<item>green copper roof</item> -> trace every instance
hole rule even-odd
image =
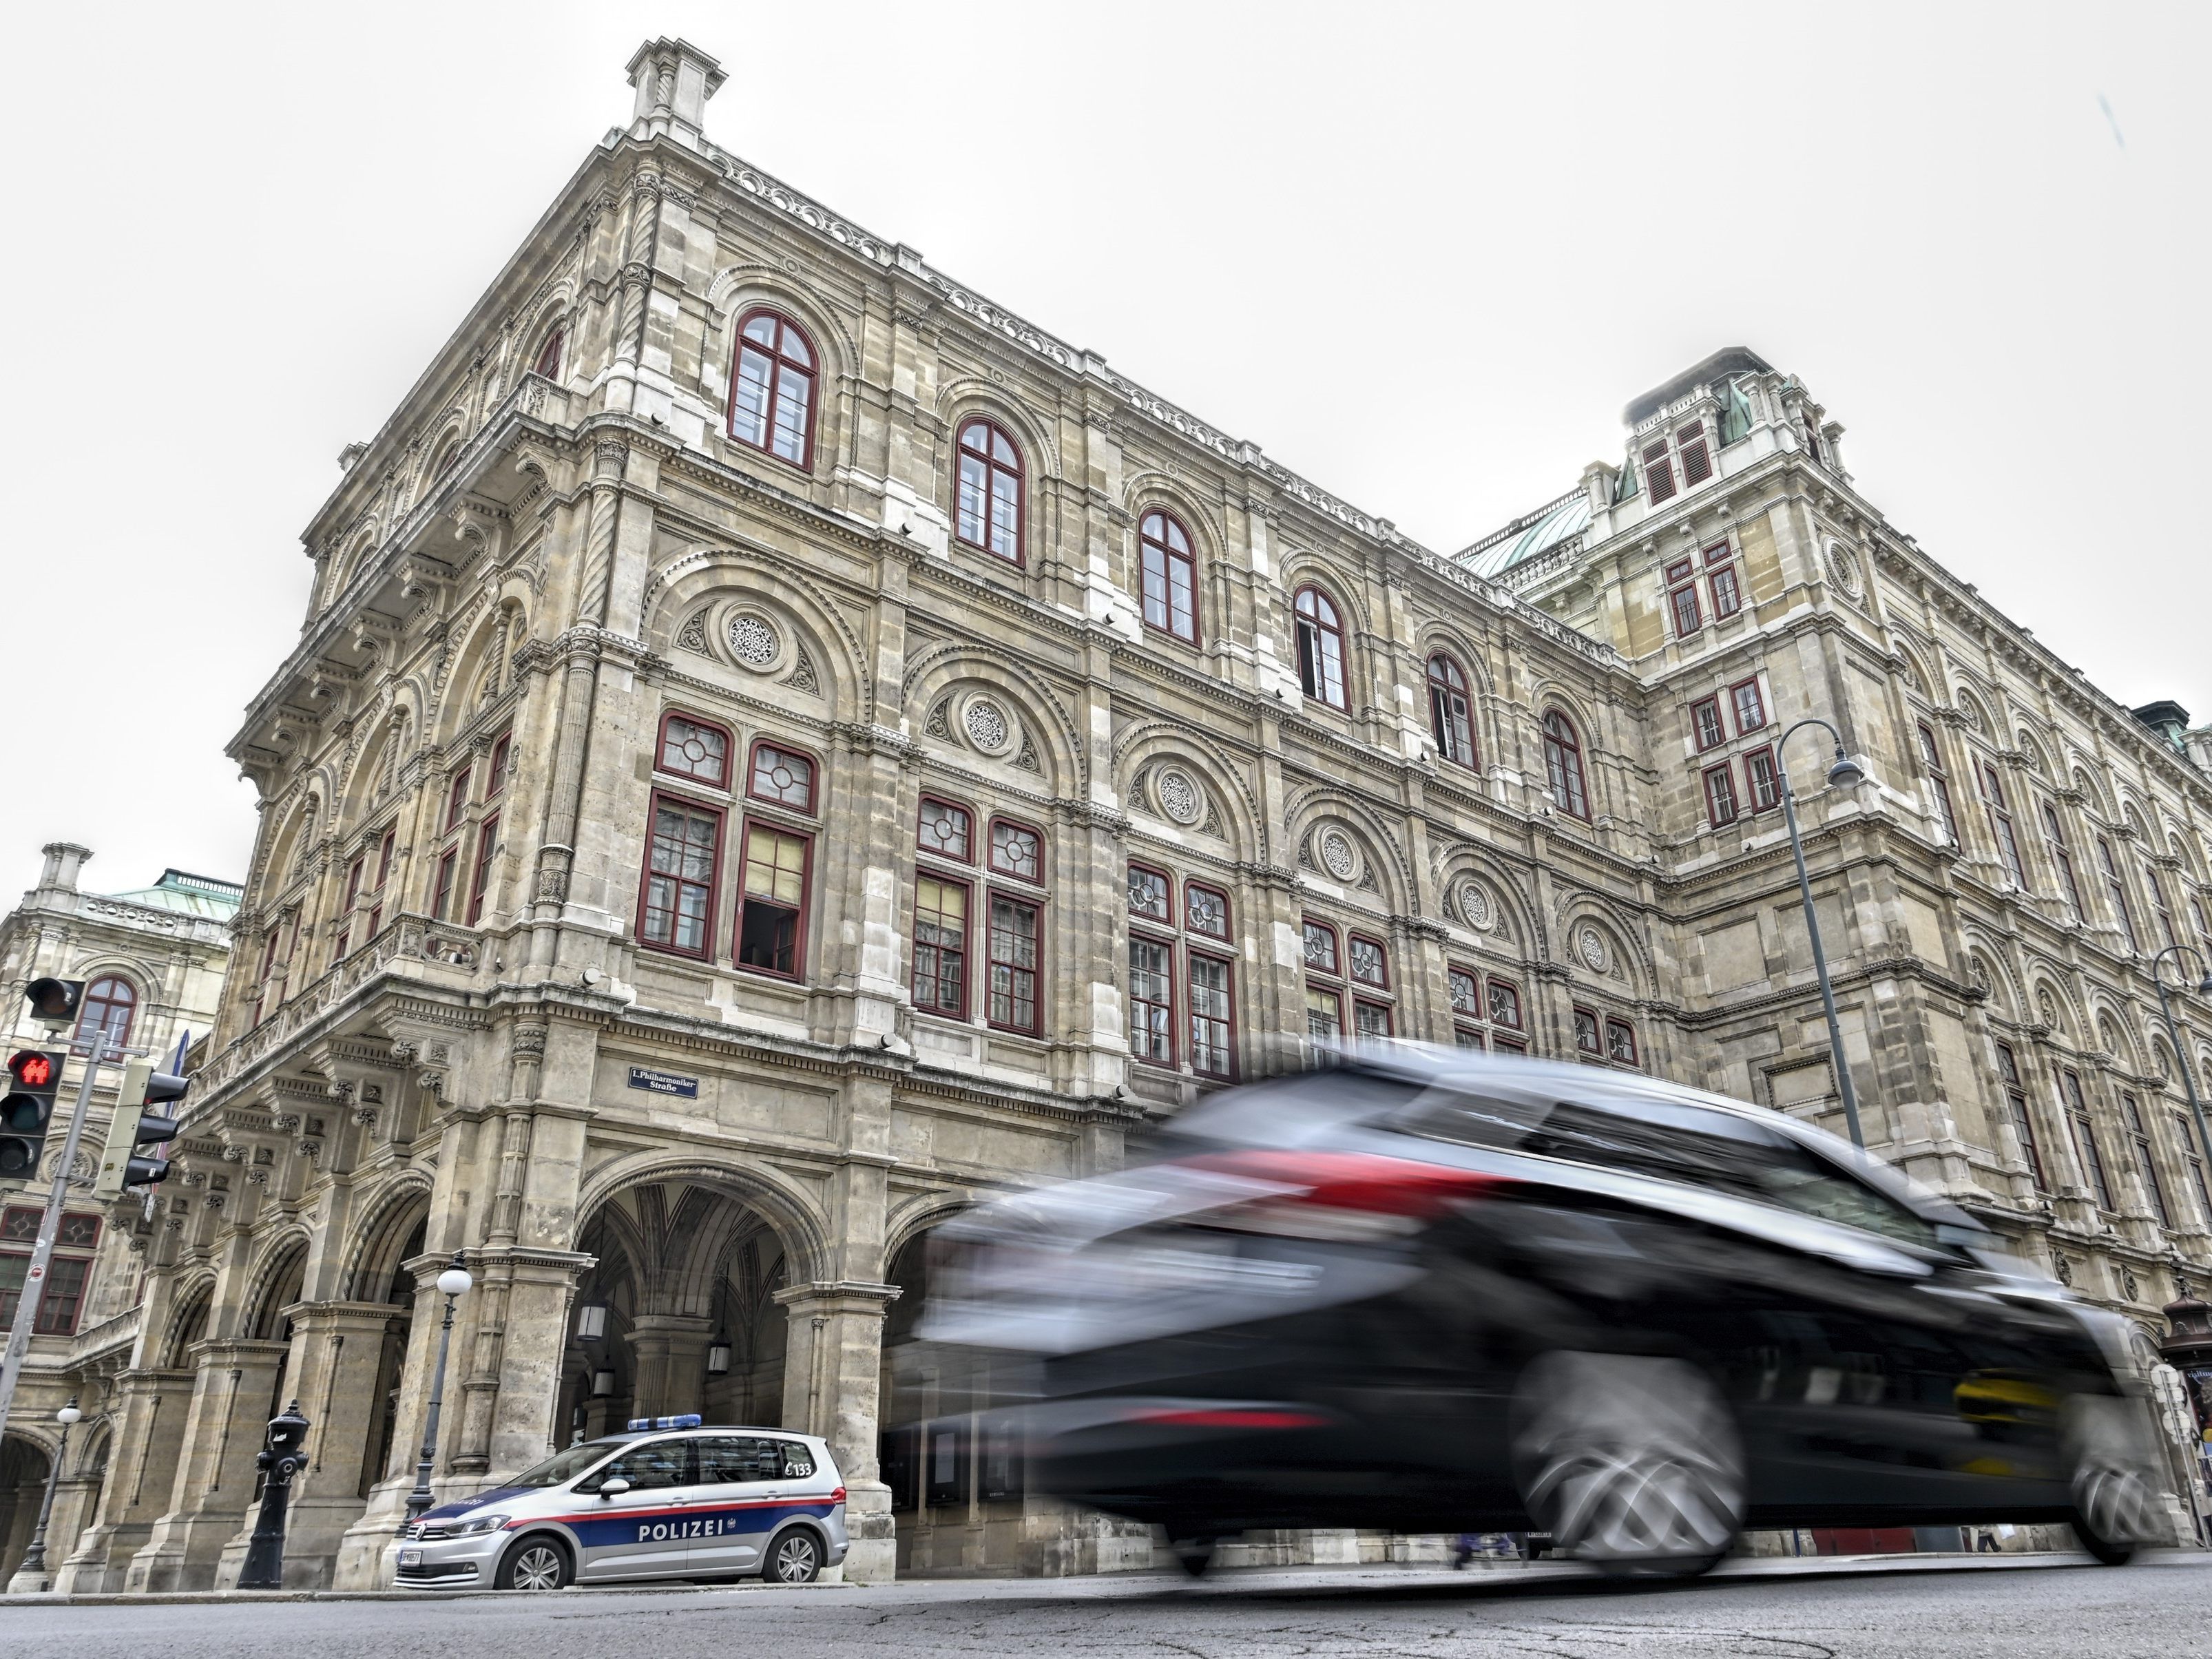
[[[172,868],[165,871],[154,886],[117,893],[110,896],[126,902],[222,921],[228,921],[241,904],[243,890],[241,884],[194,875]]]
[[[1458,555],[1456,560],[1481,576],[1495,576],[1534,557],[1579,533],[1590,522],[1591,512],[1587,492],[1579,489],[1516,521]]]

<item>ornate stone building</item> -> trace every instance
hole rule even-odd
[[[0,1017],[7,1020],[6,1051],[80,1043],[97,1028],[123,1048],[173,1059],[180,1044],[202,1053],[221,1000],[233,918],[241,895],[238,884],[167,869],[151,887],[110,895],[82,891],[78,881],[88,849],[60,842],[46,847],[40,881],[0,923]],[[49,1530],[48,1567],[59,1564],[90,1519],[141,1385],[119,1381],[131,1364],[151,1228],[143,1202],[106,1210],[86,1194],[68,1204],[23,1372],[0,1442],[0,1583],[22,1561],[59,1437],[53,1413],[74,1397],[85,1416],[69,1440]],[[0,1190],[0,1334],[9,1328],[76,1096],[76,1072],[69,1069],[40,1180]],[[59,1040],[27,1018],[23,993],[31,980],[49,975],[87,982],[76,1032]],[[94,1091],[77,1168],[88,1173],[103,1145],[118,1072],[109,1068]]]
[[[1844,470],[1839,430],[1798,380],[1732,351],[1638,401],[1622,464],[1456,557],[1430,550],[707,141],[700,122],[721,71],[690,46],[656,40],[634,58],[635,118],[593,151],[313,521],[311,615],[236,740],[264,812],[222,1024],[198,1085],[122,1386],[173,1401],[183,1434],[140,1436],[69,1567],[78,1589],[205,1586],[235,1571],[266,1402],[298,1396],[316,1454],[295,1492],[288,1571],[298,1583],[373,1583],[410,1483],[437,1321],[430,1273],[459,1249],[477,1282],[459,1304],[436,1483],[471,1492],[634,1410],[802,1425],[833,1439],[853,1495],[855,1577],[945,1565],[1085,1571],[1141,1559],[1143,1540],[1024,1495],[1017,1457],[951,1429],[916,1447],[877,1426],[961,1407],[938,1379],[884,1363],[915,1304],[927,1230],[985,1192],[1112,1167],[1130,1133],[1218,1084],[1295,1064],[1314,1038],[1415,1036],[1649,1068],[1833,1122],[1836,1091],[1778,811],[1776,734],[1815,714],[1870,758],[1871,782],[1824,790],[1814,744],[1795,750],[1822,915],[1871,1139],[2100,1297],[2146,1318],[2185,1269],[2212,1275],[2199,1164],[2177,1126],[2179,1060],[2155,1028],[2148,952],[2203,933],[2212,787],[2180,718],[2155,731],[2106,698],[1892,527]]]

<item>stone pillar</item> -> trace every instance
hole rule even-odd
[[[398,1472],[376,1480],[358,1519],[346,1528],[338,1543],[331,1587],[339,1589],[384,1589],[390,1586],[392,1563],[386,1559],[404,1516],[406,1496],[413,1488],[445,1302],[434,1282],[451,1255],[432,1250],[405,1263],[416,1286],[393,1432],[393,1460]],[[464,1296],[457,1305],[441,1416],[440,1443],[432,1483],[435,1503],[447,1502],[450,1477],[444,1475],[454,1444],[455,1403],[460,1395],[457,1367],[465,1364],[470,1332],[470,1296]],[[472,1480],[465,1490],[478,1489]]]
[[[470,1253],[471,1271],[478,1274],[487,1310],[496,1304],[500,1316],[496,1331],[479,1334],[479,1370],[467,1383],[466,1442],[471,1462],[488,1487],[542,1461],[553,1451],[564,1427],[555,1421],[562,1387],[575,1283],[594,1258],[571,1252],[519,1247]]]
[[[848,1491],[848,1525],[851,1547],[842,1571],[848,1582],[888,1582],[896,1577],[896,1541],[889,1489],[879,1478],[877,1455],[883,1322],[886,1308],[901,1292],[896,1285],[849,1282],[802,1284],[775,1292],[775,1300],[786,1307],[789,1323],[782,1426],[821,1437],[830,1443]]]
[[[698,1316],[644,1314],[637,1316],[626,1339],[632,1347],[635,1382],[632,1391],[634,1413],[639,1417],[671,1415],[698,1411],[704,1382],[705,1352],[711,1337],[711,1321]]]
[[[295,1357],[292,1391],[310,1422],[307,1467],[295,1478],[289,1499],[283,1575],[285,1588],[326,1588],[332,1583],[340,1542],[347,1528],[362,1516],[361,1474],[380,1402],[375,1395],[386,1332],[402,1310],[389,1304],[331,1302],[294,1305],[283,1314],[293,1322]],[[234,1588],[243,1562],[254,1518],[251,1513],[236,1535],[225,1547],[216,1574],[217,1589]]]
[[[214,1338],[193,1346],[197,1374],[168,1511],[153,1523],[148,1543],[131,1558],[125,1587],[133,1593],[210,1589],[214,1585],[217,1558],[250,1508],[256,1484],[255,1457],[262,1447],[276,1382],[290,1351],[286,1342]]]
[[[149,1541],[155,1522],[170,1502],[193,1390],[193,1371],[149,1370],[126,1370],[117,1378],[109,1411],[113,1420],[108,1472],[97,1510],[58,1569],[54,1587],[58,1594],[105,1594],[124,1590],[133,1555]],[[50,1551],[64,1535],[50,1534]]]

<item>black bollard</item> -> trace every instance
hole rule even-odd
[[[273,1589],[281,1588],[287,1500],[290,1481],[307,1462],[303,1445],[309,1425],[295,1401],[268,1425],[264,1449],[257,1455],[257,1466],[265,1473],[258,1513],[237,1587],[243,1589]]]

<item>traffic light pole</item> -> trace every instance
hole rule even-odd
[[[85,1060],[76,1104],[21,1291],[0,1370],[0,1421],[4,1423],[25,1358],[46,1277],[68,1188],[69,1175],[79,1150],[99,1066],[106,1060],[111,1039],[103,1029],[92,1036],[92,1054]]]

